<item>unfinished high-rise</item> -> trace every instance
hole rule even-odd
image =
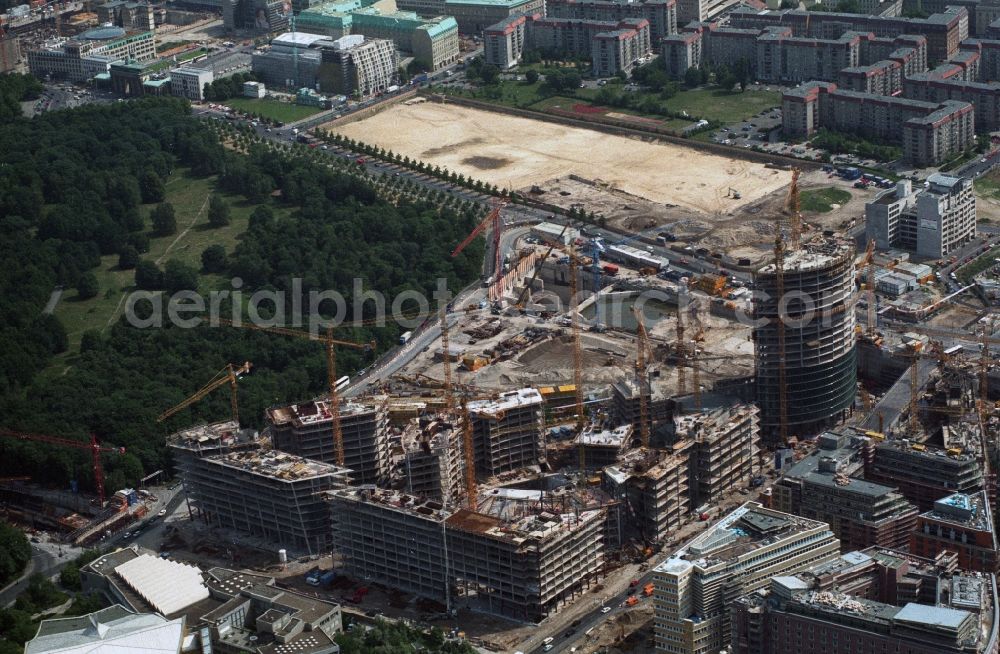
[[[633,450],[615,465],[605,467],[602,483],[612,497],[623,502],[629,521],[637,528],[640,539],[650,543],[666,543],[680,526],[682,519],[690,512],[689,485],[689,461],[691,442],[684,441],[664,450]]]
[[[540,621],[571,599],[583,593],[598,580],[603,561],[602,529],[605,521],[603,509],[560,515],[545,512],[509,521],[465,509],[451,510],[439,503],[379,489],[343,489],[329,494],[331,510],[338,518],[334,523],[334,538],[346,570],[355,577],[368,579],[446,603],[449,608],[468,608],[528,621]]]
[[[462,454],[461,421],[457,415],[441,413],[414,419],[402,430],[401,445],[403,450],[402,471],[405,481],[404,487],[409,495],[435,500],[454,506],[460,502],[463,495],[464,461]]]
[[[634,431],[631,425],[626,424],[613,429],[604,429],[592,426],[586,428],[576,437],[576,445],[583,448],[585,465],[587,470],[599,470],[607,466],[615,464],[619,459],[632,445]]]
[[[788,437],[814,434],[834,420],[853,402],[856,390],[855,307],[856,302],[854,251],[853,245],[827,240],[789,251],[784,258],[783,273],[779,279],[774,262],[756,271],[753,309],[756,370],[756,387],[762,436],[772,444],[780,438],[781,400],[783,390]],[[779,342],[783,331],[784,353],[780,353]]]
[[[381,485],[387,483],[389,475],[388,415],[385,399],[376,397],[362,402],[345,402],[339,405],[340,420],[344,446],[344,465],[350,470],[353,483]],[[267,429],[275,448],[304,457],[328,463],[336,463],[336,451],[333,433],[333,422],[328,399],[319,399],[295,404],[270,408],[266,411]]]
[[[758,428],[758,410],[756,406],[744,404],[675,418],[677,440],[690,442],[690,491],[692,507],[716,502],[724,495],[736,489],[747,486],[752,475],[757,452]]]
[[[479,400],[468,403],[468,409],[472,422],[475,458],[477,472],[485,477],[530,466],[538,466],[544,459],[543,416],[543,402],[540,393],[535,388],[524,388],[504,393],[494,400]]]
[[[349,473],[346,469],[275,450],[259,449],[218,454],[192,459],[183,476],[189,502],[195,505],[208,523],[264,538],[279,547],[283,546],[312,554],[328,551],[331,545],[331,514],[322,493],[347,486]]]

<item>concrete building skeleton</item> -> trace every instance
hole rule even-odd
[[[604,467],[602,485],[610,495],[625,504],[628,517],[637,528],[640,536],[644,541],[652,543],[666,543],[681,526],[681,521],[690,513],[689,468],[691,442],[687,441],[673,445],[664,455],[658,451],[632,450],[615,465]]]
[[[923,512],[932,510],[936,501],[954,493],[972,494],[979,491],[983,484],[983,472],[976,456],[972,454],[950,454],[945,450],[922,444],[912,443],[904,439],[867,444],[865,478],[875,482],[894,486]]]
[[[384,398],[373,398],[365,401],[341,403],[339,407],[341,427],[344,443],[344,465],[351,470],[352,481],[361,484],[386,484],[389,474],[388,413]],[[319,461],[333,463],[336,459],[331,413],[327,398],[266,409],[267,430],[276,449]]]
[[[435,500],[449,506],[457,506],[464,496],[464,470],[463,441],[461,433],[461,422],[456,415],[439,414],[417,418],[402,429],[401,442],[403,451],[402,470],[405,481],[404,487],[409,495]]]
[[[208,523],[261,537],[278,545],[314,554],[330,550],[331,541],[331,515],[321,493],[348,485],[349,470],[275,450],[247,450],[192,459],[184,474],[184,483],[189,502],[193,503]]]
[[[545,455],[543,435],[543,399],[535,388],[523,388],[501,394],[497,400],[480,400],[469,402],[468,407],[472,424],[476,467],[477,473],[483,476],[490,476],[530,466],[536,466],[543,462]]]
[[[737,489],[746,487],[751,478],[757,453],[758,425],[758,410],[756,406],[749,404],[717,409],[708,412],[675,417],[677,439],[692,442],[689,450],[691,478],[689,484],[691,508],[718,502],[722,496]]]
[[[537,623],[597,582],[603,562],[602,530],[604,523],[603,509],[559,516],[545,512],[510,522],[466,509],[450,510],[435,502],[424,501],[396,492],[351,489],[330,493],[331,510],[336,514],[335,539],[346,569],[354,575],[444,602],[450,607],[463,607]]]

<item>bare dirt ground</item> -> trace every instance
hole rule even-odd
[[[448,104],[422,102],[398,104],[367,119],[331,127],[343,135],[424,160],[505,188],[520,189],[551,179],[576,174],[661,204],[677,205],[709,214],[734,211],[789,183],[787,174],[760,164],[708,154],[678,145],[655,143]],[[726,197],[732,187],[742,195],[740,201]]]

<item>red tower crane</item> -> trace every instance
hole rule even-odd
[[[500,249],[500,243],[502,227],[502,222],[500,218],[500,213],[502,209],[508,203],[505,201],[498,201],[487,215],[454,250],[451,254],[453,258],[458,256],[473,240],[487,229],[491,229],[494,253],[494,266],[492,272],[493,277],[498,277],[500,273],[501,260]]]
[[[101,506],[103,507],[105,499],[103,467],[99,456],[103,453],[115,453],[122,455],[126,452],[124,447],[103,446],[99,444],[95,435],[91,434],[89,442],[85,442],[47,435],[26,433],[0,427],[0,436],[21,440],[28,440],[87,450],[91,452],[94,475]]]

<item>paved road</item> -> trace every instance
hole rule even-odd
[[[13,604],[19,594],[27,588],[30,576],[34,574],[39,574],[48,577],[56,574],[68,563],[68,559],[60,559],[56,556],[32,544],[32,555],[30,573],[17,582],[0,591],[0,606],[5,608]]]

